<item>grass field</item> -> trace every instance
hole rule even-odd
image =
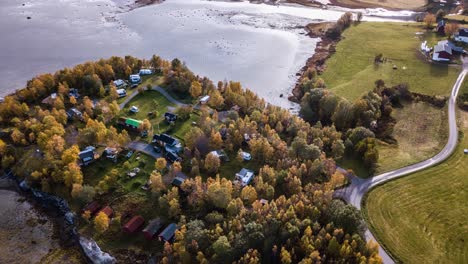
[[[434,167],[401,179],[390,182],[371,191],[366,198],[364,212],[370,225],[379,241],[397,258],[404,263],[468,263],[468,223],[467,219],[468,211],[468,155],[463,153],[463,149],[468,147],[468,113],[464,112],[461,116],[460,126],[465,134],[454,153],[446,162]]]
[[[406,10],[411,9],[416,9],[422,7],[427,4],[427,0],[334,0],[333,3],[337,3],[349,7],[354,7],[358,8],[365,7],[365,8],[370,7],[381,7],[395,9],[402,9]]]
[[[447,114],[446,108],[440,109],[423,102],[414,102],[416,103],[405,104],[403,108],[397,108],[393,110],[393,115],[397,122],[392,136],[397,140],[398,145],[389,145],[384,142],[380,142],[378,146],[379,152],[379,160],[378,167],[376,171],[377,174],[385,172],[419,162],[435,155],[443,148],[446,142],[448,134]]]
[[[122,188],[124,192],[136,192],[141,194],[145,194],[145,191],[139,188],[146,183],[149,178],[149,176],[154,169],[154,158],[142,153],[134,153],[130,160],[123,156],[128,152],[123,152],[117,163],[115,163],[105,157],[103,157],[91,164],[83,168],[84,180],[84,184],[92,186],[97,186],[100,180],[102,180],[105,176],[109,174],[112,169],[117,169],[119,173],[118,180],[118,186]],[[141,170],[137,175],[135,178],[130,178],[126,175],[129,169],[124,168],[123,163],[128,160],[130,164],[130,170],[138,166]]]
[[[431,95],[448,95],[453,84],[458,76],[459,68],[445,65],[437,65],[426,62],[418,50],[423,38],[433,44],[438,39],[433,32],[418,36],[414,33],[425,31],[420,24],[412,23],[379,23],[365,22],[356,26],[352,26],[344,32],[343,39],[338,43],[336,51],[326,63],[328,67],[322,75],[328,87],[337,94],[353,101],[374,88],[376,80],[383,79],[388,86],[404,83],[408,83],[411,91]],[[374,64],[374,57],[381,52],[388,62],[377,65]],[[398,66],[397,70],[392,69],[394,65]]]
[[[467,23],[468,21],[468,16],[464,15],[448,15],[444,17],[446,18],[444,19],[447,19],[451,21],[454,21],[462,23]]]

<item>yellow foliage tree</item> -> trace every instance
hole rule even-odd
[[[200,96],[202,92],[202,87],[200,83],[201,82],[195,81],[194,80],[191,84],[189,91],[191,96],[194,98],[196,98]]]
[[[166,167],[167,166],[167,162],[165,158],[161,157],[162,158],[158,158],[155,163],[155,167],[159,172],[163,172],[163,171]]]
[[[104,233],[109,227],[109,219],[107,215],[103,212],[99,212],[97,216],[96,216],[94,220],[94,224],[95,228],[98,233]]]

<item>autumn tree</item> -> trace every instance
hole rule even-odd
[[[209,144],[211,149],[212,149],[216,150],[221,148],[223,144],[223,141],[220,133],[213,130],[212,131],[210,137],[210,142]]]
[[[289,252],[286,248],[282,247],[281,250],[280,259],[281,257],[281,263],[286,264],[290,264],[292,263],[291,254]]]
[[[99,212],[95,218],[94,220],[94,224],[95,228],[98,233],[104,233],[109,227],[109,219],[107,215],[103,212]]]
[[[224,104],[224,99],[220,92],[216,89],[215,89],[211,91],[210,95],[210,99],[208,102],[208,104],[212,107],[216,109],[221,109]]]
[[[219,157],[212,153],[210,153],[206,156],[205,163],[205,168],[208,172],[212,173],[216,173],[218,170],[221,164]]]
[[[232,198],[232,193],[233,189],[232,182],[224,178],[220,179],[218,175],[215,180],[208,181],[207,191],[207,195],[209,203],[210,202],[215,206],[219,208],[225,209],[228,205]]]
[[[191,84],[189,91],[192,98],[197,98],[201,95],[202,91],[202,87],[200,83],[201,82],[195,81],[194,80]]]
[[[158,195],[161,194],[162,191],[166,189],[166,187],[162,180],[162,178],[161,174],[155,171],[153,171],[150,176],[150,180],[151,184],[150,184],[152,192],[158,194]]]
[[[89,210],[85,210],[82,214],[83,215],[81,215],[83,219],[87,222],[89,222],[89,221],[91,217],[91,212]]]
[[[428,27],[428,29],[433,27],[433,25],[436,21],[436,16],[434,15],[435,14],[427,13],[423,20],[423,21],[425,25],[427,29]]]
[[[254,187],[250,186],[246,186],[242,189],[241,193],[241,197],[243,201],[247,204],[252,204],[256,199],[257,201],[257,193]]]
[[[161,157],[159,158],[157,158],[155,162],[155,166],[156,170],[157,170],[162,173],[166,168],[167,164],[167,162],[165,158]]]
[[[459,28],[459,24],[453,23],[447,23],[444,29],[446,36],[450,37],[456,33],[458,32]]]
[[[152,126],[151,125],[150,121],[148,119],[144,119],[140,127],[141,131],[150,131]]]

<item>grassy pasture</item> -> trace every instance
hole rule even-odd
[[[366,198],[364,212],[370,225],[379,241],[399,260],[405,263],[468,263],[468,224],[467,220],[468,210],[468,155],[463,153],[463,149],[468,148],[468,113],[461,113],[460,128],[465,133],[453,155],[446,161],[441,164],[413,175],[392,181],[371,191]]]
[[[417,32],[425,32],[421,24],[413,23],[388,23],[364,22],[356,26],[352,26],[344,32],[343,39],[338,43],[336,51],[326,63],[327,67],[322,76],[326,83],[328,88],[337,94],[353,101],[374,88],[375,80],[382,79],[389,86],[407,83],[411,91],[429,95],[448,95],[458,75],[460,68],[446,65],[439,65],[428,63],[419,51],[420,44],[424,40],[428,40],[429,45],[440,39],[432,32],[416,35]],[[381,53],[387,61],[378,65],[374,64],[374,57]],[[396,65],[398,69],[394,70],[392,65]]]
[[[403,108],[395,108],[393,114],[397,121],[393,134],[398,143],[397,145],[390,145],[380,141],[378,147],[379,151],[379,161],[376,173],[378,174],[413,164],[429,158],[438,153],[445,146],[448,135],[447,113],[446,108],[440,109],[423,102],[414,102],[416,103],[405,104]]]

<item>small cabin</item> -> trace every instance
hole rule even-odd
[[[107,215],[109,219],[113,217],[113,211],[111,207],[109,206],[107,206],[105,207],[98,212],[102,212]]]
[[[101,207],[97,201],[94,201],[90,203],[84,207],[82,211],[83,211],[83,214],[85,211],[89,211],[91,215],[91,216],[97,213]]]
[[[95,150],[93,147],[89,147],[84,150],[80,152],[79,153],[78,155],[81,167],[82,166],[86,166],[95,161],[95,159],[96,155],[94,151]]]
[[[143,229],[143,233],[144,237],[148,240],[153,240],[156,235],[160,230],[162,227],[162,223],[159,217],[155,219],[151,220],[147,226]]]
[[[122,228],[125,233],[131,234],[135,232],[142,227],[144,223],[144,219],[143,217],[138,215],[139,216],[135,216],[122,227],[124,228]]]
[[[236,179],[240,181],[242,186],[245,186],[249,184],[252,180],[254,176],[254,172],[251,170],[244,168],[242,168],[240,172],[236,173]]]
[[[169,242],[173,242],[172,241],[175,235],[176,229],[177,231],[177,226],[175,223],[171,223],[158,235],[159,241]]]

